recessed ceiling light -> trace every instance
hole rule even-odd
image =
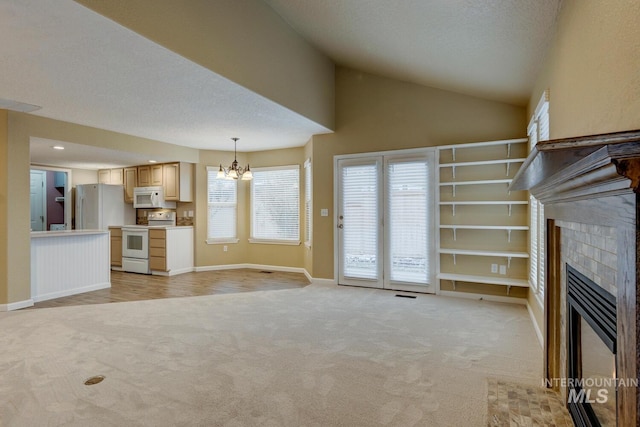
[[[157,163],[157,161],[155,160],[148,160],[149,163]]]
[[[65,147],[57,145],[56,146],[52,146],[53,149],[60,150],[64,150],[65,148]]]

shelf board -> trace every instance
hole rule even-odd
[[[525,287],[529,287],[528,280],[522,279],[505,278],[488,276],[443,273],[437,274],[438,279],[469,282],[490,284],[508,286]]]
[[[463,255],[474,256],[492,256],[496,257],[519,258],[529,258],[529,254],[526,252],[504,251],[496,251],[474,250],[453,249],[441,248],[438,250],[440,254]]]
[[[482,225],[440,225],[440,229],[464,229],[487,230],[529,230],[529,226],[504,226]]]
[[[438,203],[441,205],[488,205],[528,205],[529,201],[458,201],[447,201]]]
[[[439,165],[440,168],[449,167],[456,167],[475,166],[490,165],[499,164],[518,163],[522,163],[527,159],[523,158],[514,158],[512,159],[490,160],[480,161],[462,162],[458,162],[444,163]]]
[[[477,142],[467,143],[438,146],[434,147],[439,151],[450,149],[454,149],[473,148],[490,146],[515,144],[528,143],[529,142],[528,138],[521,138],[517,139],[503,140],[495,141]]]
[[[497,180],[486,180],[470,181],[448,182],[443,182],[438,185],[440,186],[453,186],[472,185],[495,184],[509,184],[511,181],[511,179],[499,179]]]

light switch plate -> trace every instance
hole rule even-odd
[[[321,209],[320,213],[321,215],[321,216],[325,217],[329,215],[329,213],[328,209]]]

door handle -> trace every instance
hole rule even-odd
[[[339,224],[338,223],[337,228],[342,229],[343,229],[344,225],[343,227],[343,224]]]

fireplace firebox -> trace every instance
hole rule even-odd
[[[616,320],[616,298],[567,263],[566,270],[567,284],[568,390],[568,407],[576,426],[601,426],[616,425],[616,349],[617,343]]]

